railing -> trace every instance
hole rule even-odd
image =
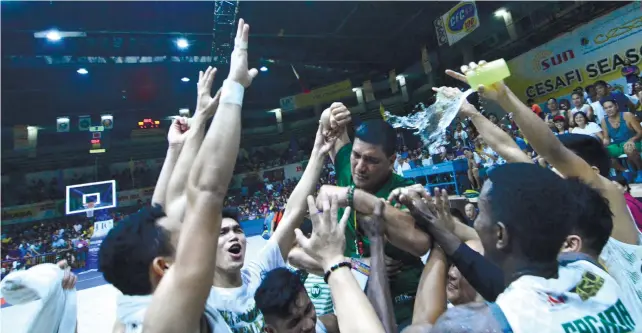
[[[70,267],[75,269],[85,267],[88,249],[79,250],[75,249],[71,249],[67,250],[63,250],[58,252],[53,252],[19,259],[3,260],[1,262],[1,267],[4,269],[1,277],[2,279],[13,270],[15,261],[19,263],[17,269],[26,269],[39,264],[48,263],[52,263],[54,264],[63,259],[67,259],[69,254],[71,254],[71,260],[67,260]]]

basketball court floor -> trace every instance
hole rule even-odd
[[[94,271],[88,271],[79,274],[77,283],[78,313],[78,333],[111,333],[116,318],[116,299],[119,291],[105,281],[101,273]],[[33,302],[28,304],[16,306],[4,305],[0,311],[1,333],[26,333],[27,324],[34,315],[38,308],[38,302]],[[246,262],[254,260],[260,250],[266,242],[261,236],[253,236],[247,238]]]

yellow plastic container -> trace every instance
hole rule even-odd
[[[474,70],[466,73],[467,80],[472,90],[477,91],[479,86],[480,85],[489,86],[510,76],[509,68],[504,59],[498,59],[478,67]]]

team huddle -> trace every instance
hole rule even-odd
[[[396,133],[384,120],[366,120],[357,127],[351,141],[347,128],[352,122],[350,110],[341,103],[333,103],[321,116],[309,162],[290,197],[278,226],[254,261],[244,261],[248,242],[239,222],[239,211],[223,204],[239,152],[243,95],[258,72],[247,67],[249,25],[240,19],[228,76],[214,96],[210,93],[217,70],[210,67],[199,75],[196,110],[193,119],[176,118],[168,135],[168,151],[152,198],[152,206],[130,215],[113,228],[100,246],[99,265],[105,279],[120,291],[115,332],[271,332],[579,332],[642,332],[642,237],[628,211],[622,189],[608,178],[610,158],[600,141],[591,136],[576,134],[556,135],[501,82],[479,89],[480,97],[497,102],[512,117],[532,147],[552,168],[537,166],[504,131],[483,116],[470,104],[464,103],[459,113],[470,118],[486,143],[508,163],[491,171],[481,189],[474,229],[452,218],[447,191],[426,188],[394,173]],[[319,316],[304,281],[315,276],[315,295],[329,289],[332,307]],[[335,165],[337,186],[323,185],[313,198],[327,156]],[[465,73],[485,64],[481,62],[445,73],[466,83]],[[441,92],[454,98],[461,93],[457,88],[441,88]],[[308,215],[313,229],[305,232],[300,227]],[[420,257],[430,252],[425,264]]]

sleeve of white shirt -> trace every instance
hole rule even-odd
[[[257,256],[256,260],[252,261],[247,264],[247,271],[256,278],[260,279],[263,274],[276,268],[282,267],[286,267],[286,264],[281,253],[278,243],[274,240],[270,239],[262,249]]]
[[[473,155],[474,153],[474,159],[477,164],[483,163],[482,162],[482,160],[478,153],[474,152]]]
[[[586,130],[591,134],[602,132],[602,128],[600,126],[593,122],[589,122],[587,125]]]

